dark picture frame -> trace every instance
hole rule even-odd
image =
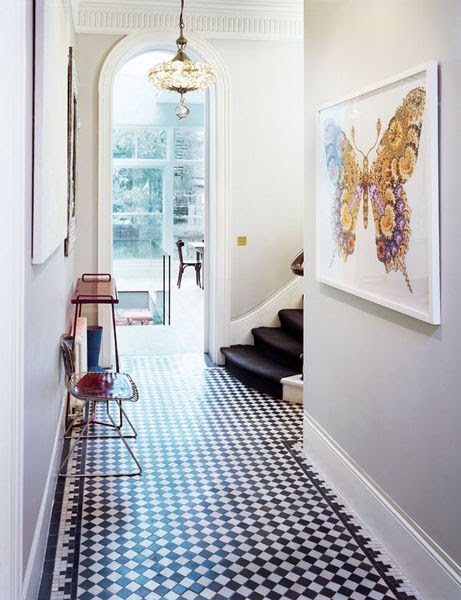
[[[68,114],[67,131],[68,135],[67,140],[67,235],[64,246],[64,252],[65,256],[69,256],[75,243],[76,235],[77,210],[78,156],[78,126],[79,122],[78,113],[78,82],[73,52],[73,48],[69,46],[68,65]]]

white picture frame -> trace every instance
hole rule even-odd
[[[317,174],[316,181],[316,277],[321,282],[432,324],[440,324],[439,223],[438,175],[438,64],[433,61],[319,107],[318,112]],[[364,206],[368,196],[368,227]]]
[[[43,264],[65,240],[67,233],[67,148],[68,64],[67,21],[64,3],[53,0],[38,0],[35,4],[35,53],[34,76],[34,176],[32,244],[32,264]]]

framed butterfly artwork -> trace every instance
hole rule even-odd
[[[438,185],[438,105],[437,62],[431,62],[320,108],[318,112],[319,141],[317,163],[316,233],[317,278],[322,282],[432,324],[440,324]]]

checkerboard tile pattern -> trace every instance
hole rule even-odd
[[[39,599],[68,600],[142,599],[185,600],[279,600],[323,598],[367,600],[420,598],[396,566],[304,458],[299,440],[302,436],[302,408],[246,388],[222,368],[206,366],[202,356],[175,355],[124,359],[123,369],[131,374],[140,391],[140,402],[127,408],[140,436],[131,444],[143,466],[142,478],[67,480],[59,485]],[[90,441],[69,465],[69,469],[130,469],[130,457],[118,440]]]

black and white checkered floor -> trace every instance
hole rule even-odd
[[[419,597],[375,540],[371,538],[304,459],[299,441],[302,437],[302,408],[254,391],[234,379],[224,368],[207,367],[202,354],[127,358],[122,368],[131,374],[141,391],[139,403],[127,407],[140,436],[131,445],[143,465],[143,477],[123,478],[68,479],[59,481],[39,599],[104,599],[192,600],[196,599],[279,600],[302,598],[407,599]],[[68,468],[132,468],[126,451],[118,440],[106,440],[89,443]]]

